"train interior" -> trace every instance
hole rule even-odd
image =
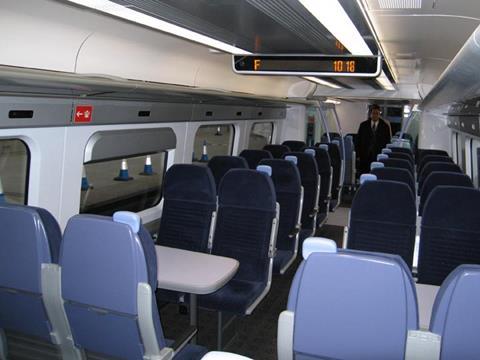
[[[480,4],[469,0],[196,0],[2,0],[0,4],[0,329],[0,360],[11,359],[399,359],[466,359],[479,358],[480,302],[480,71]],[[370,116],[375,108],[391,134],[380,148],[370,147],[365,171],[359,128]],[[317,55],[318,66],[333,66],[319,70],[306,69]]]

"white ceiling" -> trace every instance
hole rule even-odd
[[[380,9],[379,0],[363,0],[383,48],[397,76],[399,85],[416,84],[420,86],[433,85],[471,34],[480,23],[480,0],[423,0],[421,9]]]

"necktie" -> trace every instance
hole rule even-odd
[[[377,123],[374,123],[372,126],[372,132],[375,133],[376,133],[377,125]]]

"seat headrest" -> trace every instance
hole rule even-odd
[[[306,145],[307,144],[303,141],[295,140],[287,140],[282,143],[282,145],[288,146],[290,150],[294,152],[299,151],[301,151]]]
[[[34,293],[41,293],[41,287],[40,276],[42,263],[57,263],[62,235],[60,228],[54,217],[45,209],[28,206],[4,203],[0,205],[0,228],[2,234],[0,244],[0,287],[6,287]]]
[[[379,161],[383,159],[387,159],[390,157],[386,154],[382,153],[383,154],[378,154],[377,157],[377,161]]]
[[[330,253],[337,253],[337,247],[336,242],[332,240],[327,238],[319,237],[310,237],[305,239],[303,243],[302,250],[302,255],[305,260],[313,253],[317,252]]]
[[[270,166],[264,165],[258,165],[256,168],[257,171],[265,174],[271,177],[272,175],[272,168]]]
[[[388,148],[384,148],[383,150],[382,148],[382,154],[388,154],[392,153],[392,149]]]
[[[150,284],[154,290],[156,286],[156,256],[152,239],[144,243],[131,227],[130,220],[134,218],[121,213],[120,218],[127,219],[127,223],[114,221],[111,217],[92,215],[75,215],[67,223],[61,248],[60,264],[62,268],[62,295],[65,300],[105,309],[109,309],[123,313],[137,314],[137,301],[136,296],[138,283],[142,282]]]
[[[370,166],[370,170],[372,170],[378,168],[383,168],[385,165],[381,162],[371,162]]]
[[[267,165],[272,169],[272,173],[271,177],[274,184],[276,193],[282,192],[285,193],[292,193],[299,194],[301,191],[301,181],[299,171],[295,163],[286,160],[280,159],[265,159],[260,162],[261,165]]]
[[[245,149],[238,155],[241,157],[245,158],[248,164],[250,169],[255,169],[259,162],[263,159],[268,159],[273,158],[273,157],[270,151],[264,150],[249,149]]]
[[[367,221],[387,222],[412,225],[416,223],[416,208],[415,199],[409,186],[402,182],[386,180],[379,180],[364,182],[357,191],[353,200],[350,214],[352,219]]]
[[[274,144],[269,144],[264,146],[263,150],[269,151],[272,154],[273,158],[277,158],[277,159],[282,157],[284,153],[289,152],[291,151],[289,147],[284,145]]]
[[[461,231],[476,232],[480,232],[480,213],[478,210],[478,204],[480,204],[480,190],[466,187],[450,186],[442,186],[436,186],[428,198],[423,208],[422,225],[443,228],[453,231],[457,229]]]
[[[245,169],[232,169],[224,176],[220,184],[218,195],[220,206],[231,206],[258,209],[256,210],[272,211],[276,211],[276,198],[274,186],[271,178],[255,170]]]
[[[326,253],[318,252],[312,253],[304,263],[296,297],[293,342],[294,353],[302,354],[306,357],[336,359],[361,358],[404,358],[406,338],[408,330],[416,330],[418,325],[417,305],[413,289],[413,282],[402,259],[398,256],[352,251],[341,251],[337,253]]]
[[[313,157],[315,157],[315,150],[311,149],[307,148],[309,149],[305,149],[304,152],[304,153],[308,154]]]
[[[340,141],[338,140],[332,140],[331,143],[336,145],[340,146]]]
[[[366,174],[362,174],[360,177],[360,183],[361,185],[365,183],[366,182],[371,181],[375,181],[377,180],[377,176],[373,174],[367,173]]]
[[[317,181],[319,172],[318,173],[318,168],[317,163],[315,158],[309,154],[302,152],[292,152],[284,154],[284,159],[288,156],[293,156],[297,157],[297,166],[301,175],[302,183],[306,181],[313,181],[311,180]]]
[[[166,173],[163,188],[163,195],[165,200],[181,200],[205,202],[211,203],[216,201],[216,191],[215,180],[209,167],[190,164],[173,164]]]
[[[285,159],[286,160],[291,162],[295,164],[296,166],[298,163],[298,158],[295,156],[286,156]]]
[[[318,147],[328,152],[329,148],[327,144],[319,144],[319,145]]]
[[[127,211],[118,211],[113,214],[113,221],[116,222],[126,224],[130,227],[135,234],[138,234],[139,231],[141,226],[141,219],[139,215],[135,213]]]

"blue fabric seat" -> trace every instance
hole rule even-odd
[[[346,135],[344,138],[345,154],[344,159],[345,157],[345,174],[344,185],[347,186],[352,187],[355,185],[356,171],[355,172],[356,166],[355,162],[356,160],[355,149],[353,141],[353,137],[350,135]],[[322,181],[323,183],[323,178]]]
[[[250,314],[261,299],[266,295],[269,290],[273,265],[273,255],[272,233],[277,216],[275,188],[269,175],[254,170],[244,169],[235,169],[228,172],[221,182],[218,194],[218,216],[212,251],[211,254],[233,258],[239,261],[239,268],[235,276],[222,288],[211,294],[199,296],[198,300],[200,306],[214,310],[231,312],[237,314]]]
[[[256,169],[256,168],[263,159],[272,159],[273,157],[271,153],[270,152],[266,150],[262,150],[244,149],[239,155],[239,156],[244,158],[247,162],[250,169]]]
[[[289,156],[295,156],[297,159],[297,165],[300,175],[301,181],[304,191],[304,195],[302,211],[302,218],[301,222],[302,226],[302,230],[300,236],[300,243],[305,238],[312,235],[316,227],[316,220],[318,201],[317,202],[319,187],[319,179],[317,162],[316,162],[315,157],[303,152],[292,152],[284,154],[284,157]]]
[[[313,149],[315,152],[315,159],[317,164],[318,172],[320,176],[320,189],[318,207],[317,221],[317,225],[322,224],[326,219],[328,215],[329,209],[329,205],[331,189],[332,173],[332,169],[329,155],[327,150],[317,147],[308,147],[308,149]]]
[[[401,147],[397,146],[391,146],[387,147],[389,148],[394,152],[400,153],[404,153],[409,155],[413,157],[414,157],[414,155],[411,149]]]
[[[298,152],[302,150],[306,147],[306,143],[304,141],[294,140],[287,140],[283,142],[282,145],[286,146],[293,152]]]
[[[409,161],[401,159],[394,158],[390,158],[386,159],[382,159],[378,161],[384,163],[385,167],[389,167],[402,168],[408,170],[413,177],[415,176],[414,166]]]
[[[217,190],[218,190],[220,182],[223,177],[229,170],[234,169],[248,169],[248,164],[246,160],[242,157],[238,156],[214,156],[208,163],[208,167],[209,167],[214,177]]]
[[[279,335],[284,335],[283,327],[289,329],[293,335],[292,358],[311,359],[404,359],[408,331],[418,329],[418,321],[417,304],[414,285],[410,272],[400,257],[393,255],[347,250],[335,252],[312,251],[300,265],[291,286],[287,308],[279,317]],[[279,352],[287,350],[283,343],[288,342],[282,338],[279,342]],[[293,317],[291,324],[287,321]]]
[[[420,194],[420,199],[419,206],[418,210],[419,216],[422,216],[423,210],[426,202],[428,198],[431,193],[437,186],[446,185],[461,187],[465,187],[474,188],[473,184],[469,176],[464,174],[448,172],[432,172],[425,180],[422,188]]]
[[[360,186],[353,200],[350,215],[350,220],[348,234],[348,249],[387,253],[400,255],[408,266],[412,267],[416,228],[416,209],[414,196],[407,184],[400,182],[387,180],[367,181]]]
[[[263,147],[263,150],[268,151],[272,154],[273,158],[278,159],[282,159],[284,154],[291,151],[289,147],[284,145],[274,144],[268,144]]]
[[[389,158],[396,159],[401,159],[409,161],[412,166],[414,165],[414,161],[412,156],[409,154],[400,152],[392,151],[389,155],[388,153]]]
[[[212,217],[216,209],[216,191],[214,179],[209,168],[201,166],[188,164],[175,164],[166,172],[163,188],[163,194],[164,202],[160,226],[158,234],[158,243],[161,245],[199,252],[209,252],[209,239]]]
[[[272,171],[272,179],[275,189],[277,202],[280,204],[280,213],[276,245],[277,248],[274,260],[274,271],[283,274],[287,269],[295,258],[297,253],[298,245],[298,233],[300,229],[298,228],[301,219],[299,217],[301,209],[302,193],[302,188],[300,174],[296,165],[290,161],[278,159],[267,159],[261,161],[260,165],[267,165],[271,167]]]
[[[427,155],[422,157],[419,161],[418,166],[418,173],[421,173],[423,169],[428,163],[435,162],[440,162],[453,163],[453,161],[449,156],[437,155]]]
[[[431,193],[426,202],[423,211],[418,263],[418,283],[440,285],[450,272],[462,264],[480,264],[480,213],[477,208],[480,203],[480,191],[472,188],[449,186],[437,186]]]
[[[432,312],[430,327],[430,331],[442,336],[441,343],[440,360],[467,359],[476,359],[480,353],[480,343],[477,336],[480,332],[480,313],[478,305],[480,302],[480,266],[476,265],[461,265],[452,272],[448,276],[443,283],[437,295]]]
[[[47,308],[51,309],[60,303],[60,298],[57,304],[48,303],[44,292],[51,290],[43,280],[47,278],[42,265],[49,265],[58,263],[62,235],[59,225],[55,219],[47,210],[35,207],[9,204],[0,204],[0,226],[2,234],[0,244],[0,329],[7,333],[14,332],[48,343],[58,344],[64,340],[59,333],[60,329],[47,314]],[[55,278],[48,281],[54,282]],[[22,357],[22,353],[16,355]],[[52,294],[50,298],[56,296]]]
[[[384,167],[382,168],[375,168],[370,171],[370,173],[376,175],[378,180],[388,180],[400,182],[407,184],[411,191],[414,197],[416,192],[415,187],[415,183],[414,179],[411,174],[408,170],[402,168],[388,167]]]
[[[418,176],[418,194],[420,194],[422,190],[424,182],[429,175],[433,172],[437,172],[439,171],[446,172],[463,173],[462,169],[457,165],[453,163],[447,162],[430,162],[424,166],[422,172]]]
[[[448,152],[444,150],[432,149],[418,149],[417,152],[417,164],[419,164],[424,156],[432,155],[443,156],[448,157],[449,156]]]
[[[340,148],[338,144],[334,143],[326,143],[327,146],[332,168],[332,186],[330,207],[329,211],[333,211],[340,202],[339,195],[340,197],[341,181],[342,161],[341,157]],[[321,143],[314,145],[320,147]]]
[[[127,212],[116,212],[113,218],[93,215],[77,215],[70,219],[65,230],[60,257],[60,264],[62,268],[62,293],[65,301],[64,305],[75,343],[87,353],[100,354],[114,357],[132,359],[142,359],[146,356],[154,356],[165,350],[167,342],[164,337],[154,293],[157,287],[157,262],[154,244],[148,232],[142,225],[138,215]],[[176,355],[174,359],[199,359],[207,352],[204,348],[188,345]]]

